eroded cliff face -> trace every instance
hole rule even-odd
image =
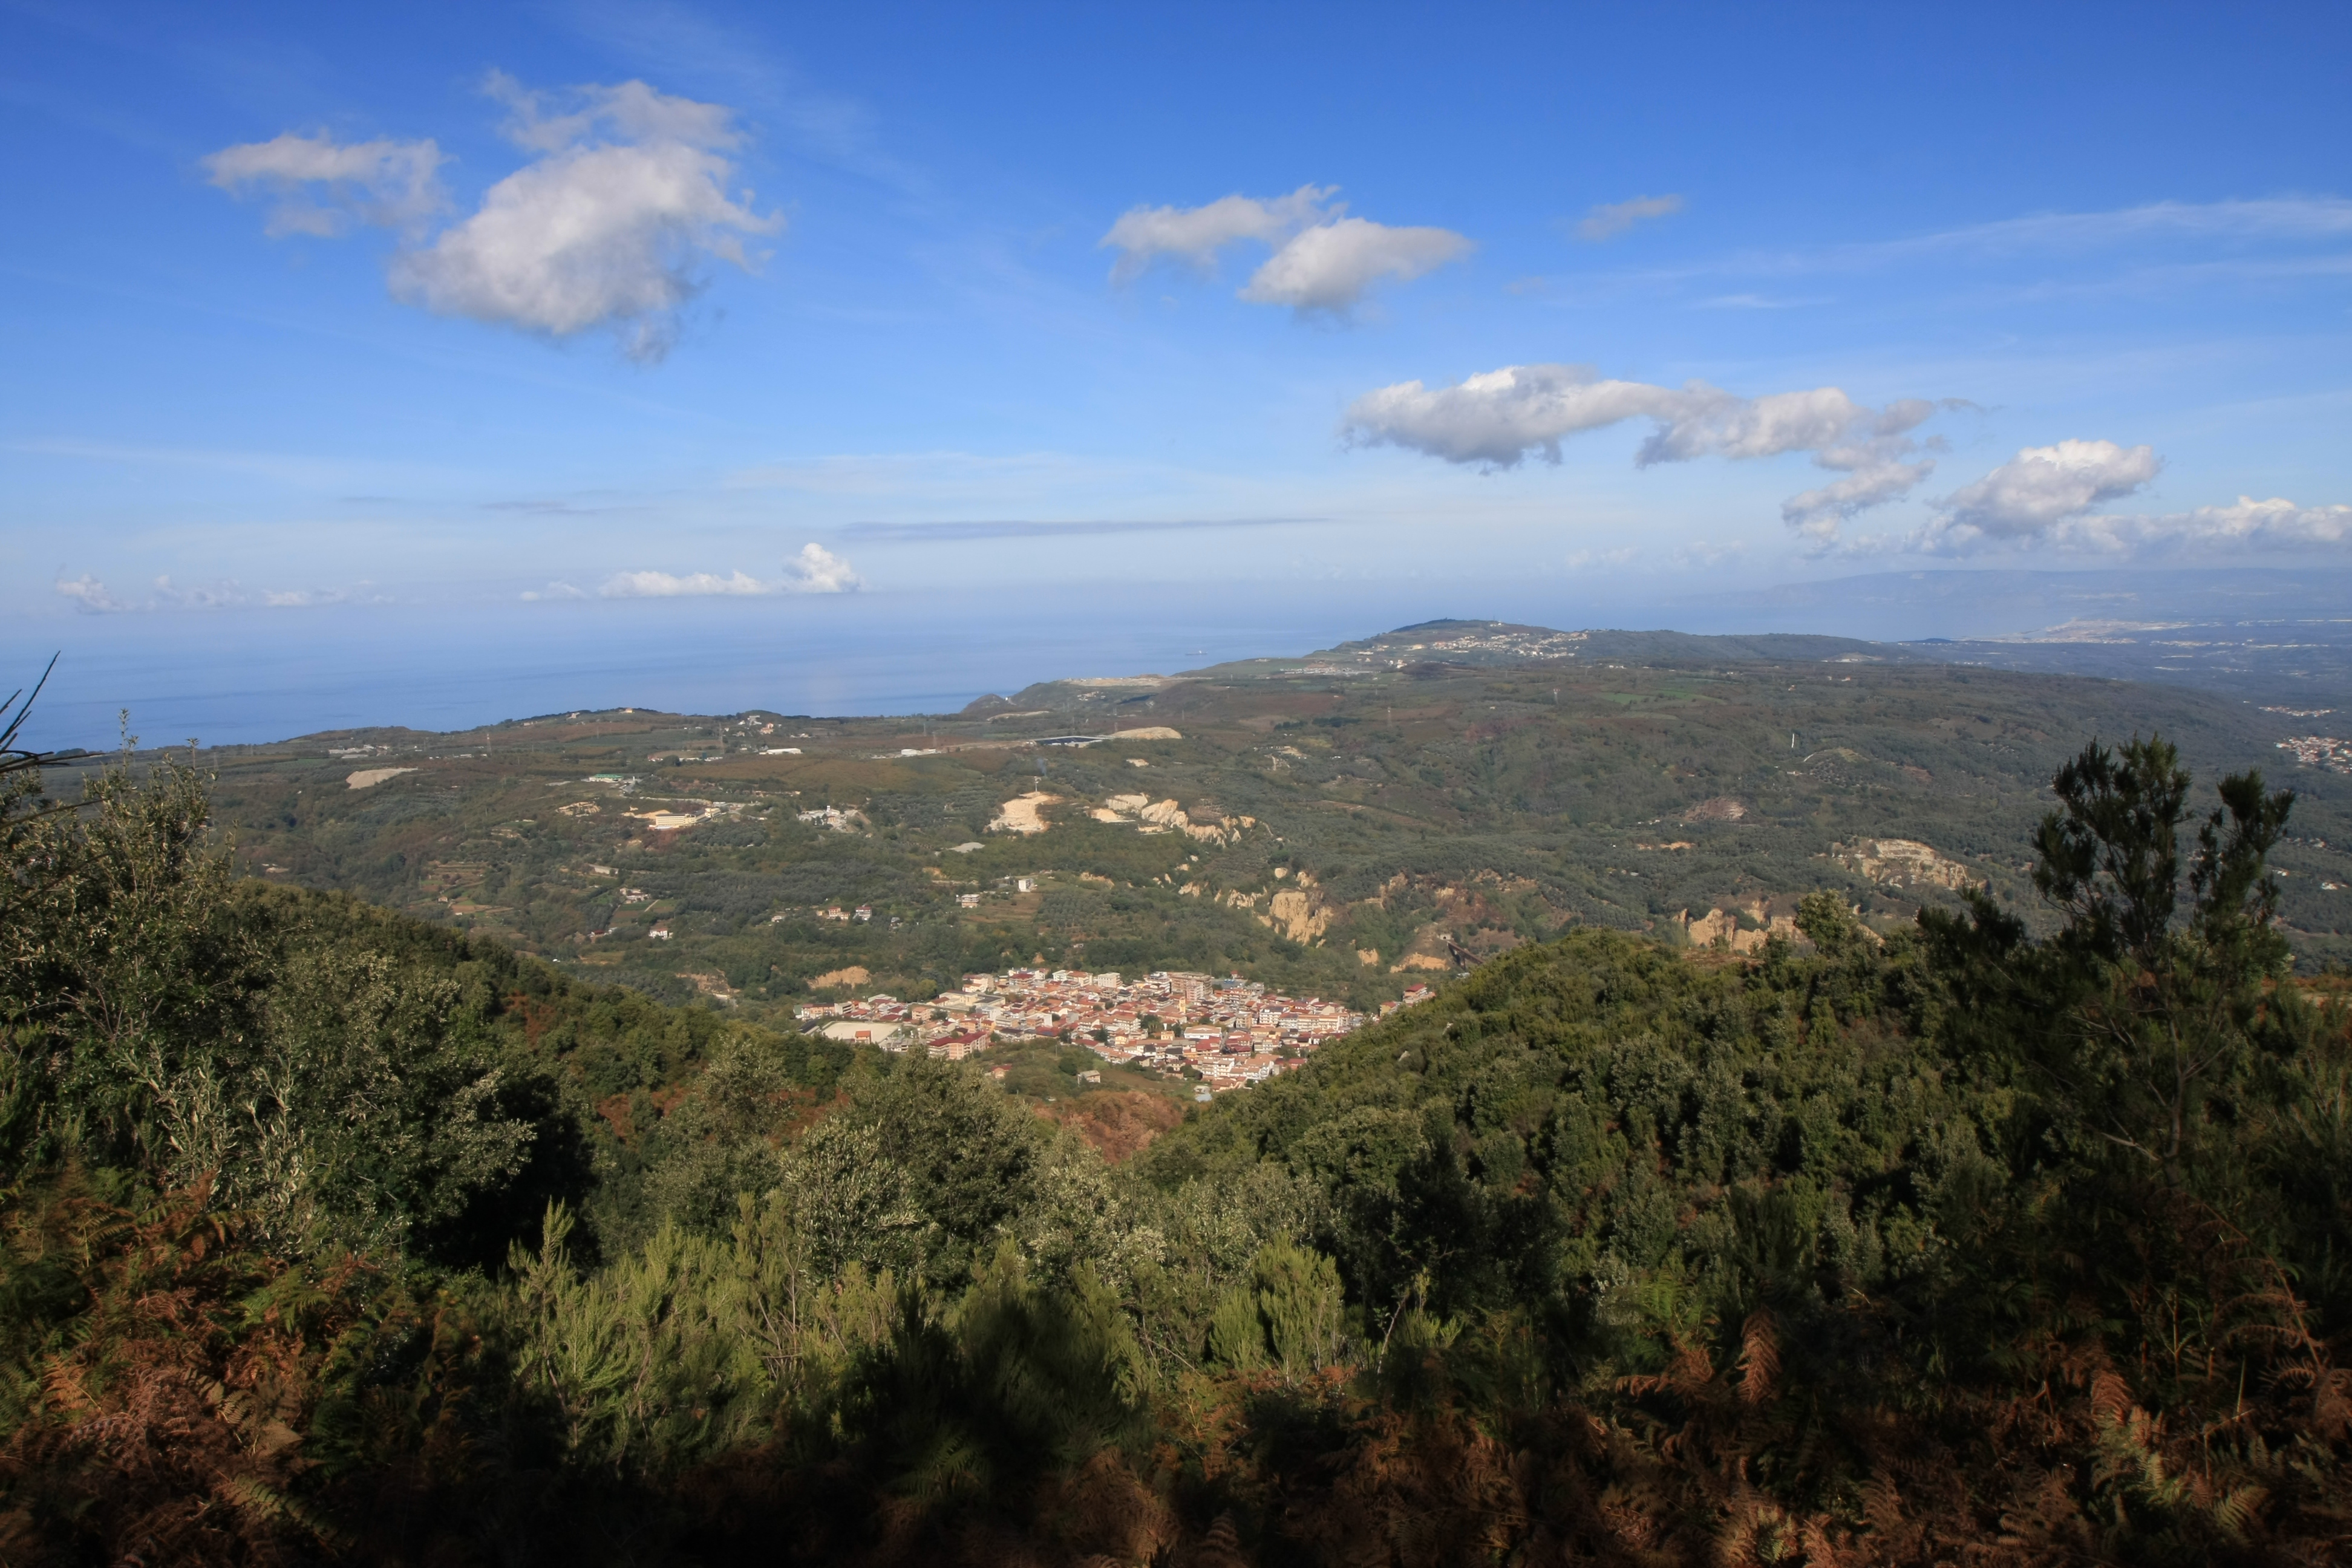
[[[1225,816],[1213,807],[1197,806],[1190,813],[1172,798],[1153,802],[1147,794],[1115,794],[1089,814],[1095,820],[1113,824],[1133,824],[1144,834],[1180,832],[1197,841],[1217,845],[1233,843],[1257,822],[1249,816]]]
[[[1921,841],[1879,837],[1832,846],[1831,858],[1874,882],[1887,887],[1937,887],[1955,890],[1983,885],[1984,879],[1961,862]]]
[[[1759,923],[1752,927],[1742,926],[1738,913],[1717,907],[1694,920],[1685,910],[1675,918],[1691,946],[1710,947],[1721,942],[1736,954],[1759,951],[1775,936],[1793,942],[1801,937],[1792,917],[1786,914],[1772,915],[1764,900],[1755,900],[1742,910]]]
[[[1260,919],[1293,941],[1303,943],[1318,942],[1333,922],[1335,910],[1321,902],[1310,889],[1286,889],[1271,894],[1267,914]]]

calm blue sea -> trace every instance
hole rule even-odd
[[[1060,677],[1173,672],[1244,657],[1289,656],[1437,617],[1494,618],[1556,626],[1664,627],[1699,633],[1801,631],[1894,640],[2019,635],[2081,617],[2129,619],[2337,616],[2352,600],[2352,578],[2339,573],[2035,573],[1977,571],[1872,575],[1692,596],[1662,581],[1636,593],[1608,585],[1317,583],[1265,584],[1244,591],[1109,586],[1041,594],[901,595],[488,605],[455,611],[398,605],[64,616],[0,626],[0,695],[34,679],[53,651],[62,657],[26,734],[41,748],[114,746],[120,710],[144,744],[248,743],[368,725],[446,730],[568,710],[627,705],[705,713],[757,709],[814,715],[954,711],[978,697]]]
[[[1042,602],[865,595],[788,599],[632,601],[488,607],[467,615],[389,605],[64,617],[0,632],[0,695],[36,678],[52,652],[62,655],[26,734],[41,748],[114,746],[121,710],[142,744],[247,743],[374,724],[446,730],[568,710],[626,705],[708,714],[755,708],[814,715],[953,711],[979,697],[1059,677],[1169,672],[1244,657],[1297,654],[1454,608],[1443,603],[1418,616],[1403,604],[1307,595],[1234,600],[1108,594]]]

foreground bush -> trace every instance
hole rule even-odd
[[[11,1562],[1535,1563],[2332,1563],[2352,1549],[2352,1378],[2338,1363],[2352,1314],[2352,1014],[2288,980],[2263,864],[2292,805],[2244,776],[2200,817],[2168,747],[2153,742],[2078,758],[2039,837],[2042,887],[2064,924],[2045,942],[1990,902],[1882,939],[1825,896],[1804,906],[1802,942],[1737,962],[1593,930],[1511,954],[1289,1077],[1202,1110],[1118,1171],[962,1068],[865,1056],[812,1086],[806,1050],[746,1031],[711,1036],[688,1094],[597,1178],[532,1187],[535,1150],[587,1140],[599,1058],[586,1033],[523,1055],[429,941],[232,889],[203,833],[201,781],[179,770],[103,781],[85,812],[8,819],[7,1194],[0,1204],[0,1553]]]

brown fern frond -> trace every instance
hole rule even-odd
[[[1155,1561],[1177,1537],[1176,1521],[1164,1501],[1135,1477],[1118,1450],[1108,1448],[1095,1455],[1074,1475],[1050,1482],[1040,1512],[1062,1541],[1076,1548],[1122,1563]]]
[[[1247,1559],[1243,1555],[1237,1527],[1231,1512],[1219,1514],[1201,1539],[1179,1556],[1180,1568],[1248,1568]]]
[[[2312,1407],[2308,1418],[2315,1436],[2329,1443],[2342,1441],[2352,1424],[2352,1370],[2329,1366],[2316,1371],[2313,1382]]]
[[[1900,1498],[1893,1477],[1880,1468],[1861,1487],[1864,1517],[1874,1533],[1889,1539],[1903,1532],[1905,1522]]]
[[[1706,1345],[1696,1339],[1678,1341],[1669,1370],[1670,1385],[1676,1393],[1688,1396],[1698,1396],[1717,1382],[1712,1357]]]
[[[2268,1489],[2257,1484],[2249,1483],[2233,1489],[2210,1510],[2217,1525],[2231,1538],[2242,1539],[2256,1521],[2269,1496]]]
[[[1730,1503],[1726,1519],[1714,1536],[1712,1557],[1717,1568],[1764,1568],[1765,1564],[1789,1561],[1801,1546],[1803,1531],[1798,1521],[1784,1509],[1758,1491],[1743,1488]]]
[[[2093,1421],[2102,1426],[2121,1425],[2132,1406],[2129,1391],[2123,1379],[2111,1370],[2103,1369],[2095,1373],[2091,1381],[2090,1398]]]
[[[1769,1310],[1760,1308],[1748,1317],[1742,1330],[1742,1343],[1740,1399],[1754,1406],[1770,1401],[1777,1391],[1781,1365],[1775,1322]]]

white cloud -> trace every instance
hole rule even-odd
[[[602,585],[598,594],[606,598],[715,596],[765,596],[794,593],[826,594],[855,592],[865,584],[848,563],[813,542],[784,563],[782,576],[765,582],[736,569],[724,576],[708,571],[679,575],[655,570],[642,570],[615,574]],[[556,584],[549,592],[524,597],[572,597],[580,595],[567,584]]]
[[[1901,499],[1931,473],[1935,465],[1931,458],[1907,463],[1890,458],[1859,463],[1843,478],[1790,498],[1782,505],[1783,520],[1812,538],[1833,538],[1837,524],[1871,507]],[[1837,465],[1824,461],[1822,466],[1833,468]]]
[[[1638,418],[1652,420],[1654,429],[1636,453],[1637,467],[1716,457],[1739,460],[1809,451],[1817,466],[1847,477],[1785,502],[1783,519],[1818,546],[1832,542],[1841,521],[1865,508],[1898,499],[1927,476],[1934,465],[1912,433],[1938,405],[1918,398],[1897,401],[1882,409],[1858,404],[1835,387],[1744,398],[1696,380],[1678,388],[1599,378],[1587,367],[1537,363],[1475,374],[1455,385],[1431,389],[1416,380],[1379,389],[1358,399],[1345,416],[1343,433],[1357,444],[1400,446],[1456,463],[1507,469],[1533,452],[1556,464],[1566,437]]]
[[[1195,208],[1137,207],[1119,217],[1099,244],[1120,251],[1111,274],[1115,283],[1129,283],[1159,259],[1172,258],[1206,270],[1227,246],[1248,239],[1273,250],[1238,295],[1247,301],[1287,306],[1299,312],[1346,315],[1373,283],[1385,278],[1409,281],[1468,253],[1473,244],[1461,235],[1438,227],[1396,227],[1347,216],[1345,205],[1329,201],[1338,187],[1306,184],[1286,196],[1264,199],[1234,195]]]
[[[306,137],[289,132],[268,142],[234,145],[202,160],[212,184],[236,196],[261,190],[276,199],[265,229],[272,237],[297,233],[327,237],[343,232],[355,222],[395,228],[412,228],[430,219],[446,202],[436,173],[446,160],[431,139],[405,142],[383,138],[358,143],[338,143],[326,134]]]
[[[786,572],[796,591],[813,593],[836,593],[856,591],[865,584],[846,561],[813,542],[805,544],[797,557],[786,563]]]
[[[502,71],[491,70],[484,80],[483,92],[508,106],[512,114],[502,131],[517,145],[540,153],[560,152],[594,137],[600,131],[628,142],[675,142],[719,150],[733,150],[741,141],[730,109],[661,93],[637,79],[614,86],[588,85],[570,90],[570,112],[550,112],[550,93],[530,90]]]
[[[484,89],[509,108],[507,136],[539,157],[490,187],[476,212],[426,237],[415,234],[391,258],[390,281],[394,297],[444,315],[460,315],[560,338],[609,327],[633,359],[656,361],[677,339],[681,309],[700,290],[700,269],[713,259],[751,270],[745,237],[777,232],[783,221],[729,194],[735,166],[725,154],[740,143],[730,109],[661,93],[641,82],[582,87],[554,95],[529,91],[495,71]],[[290,136],[216,154],[207,163],[225,189],[261,181],[282,193],[270,232],[333,233],[345,214],[414,229],[441,204],[434,174],[442,159],[433,142],[338,144]]]
[[[1195,208],[1137,206],[1120,216],[1098,245],[1121,251],[1113,269],[1113,281],[1128,283],[1161,258],[1171,258],[1207,269],[1225,246],[1247,238],[1276,247],[1299,229],[1328,217],[1323,205],[1338,189],[1308,184],[1286,196],[1263,199],[1234,195]]]
[[[1560,441],[1570,436],[1638,417],[1669,420],[1690,394],[1639,383],[1598,379],[1585,367],[1553,364],[1513,366],[1470,375],[1456,385],[1432,389],[1417,380],[1381,388],[1358,398],[1346,414],[1346,435],[1362,445],[1397,445],[1454,463],[1505,468],[1514,467],[1532,451],[1558,463]]]
[[[113,596],[103,584],[88,574],[73,579],[59,578],[54,584],[56,592],[74,602],[77,607],[86,613],[99,614],[122,612],[130,607]]]
[[[2110,441],[2070,439],[2048,447],[2022,448],[2014,458],[1936,504],[1942,515],[1920,535],[1919,546],[1936,550],[1969,549],[1987,542],[2036,540],[2062,524],[2083,518],[2100,503],[2128,495],[2154,479],[2162,464],[2149,446],[2126,448]]]
[[[544,589],[525,591],[520,596],[526,602],[581,600],[590,596],[583,590],[568,582],[559,580],[550,582]]]
[[[2022,450],[2015,458],[1937,504],[1939,516],[1900,545],[1925,553],[1960,554],[2001,548],[2044,548],[2110,557],[2177,551],[2235,553],[2340,548],[2352,543],[2352,505],[2304,506],[2280,497],[2262,501],[2242,495],[2236,503],[2162,514],[2117,514],[2095,509],[2140,489],[2161,471],[2161,460],[2148,446],[2126,447],[2109,441],[2076,439]]]
[[[442,232],[431,246],[400,254],[392,268],[394,296],[440,313],[508,324],[561,338],[598,327],[614,327],[631,358],[657,361],[677,339],[679,310],[699,290],[694,265],[707,256],[751,268],[740,237],[778,226],[724,196],[727,161],[701,149],[668,144],[573,149],[525,168],[492,187],[478,214]]]
[[[739,569],[725,577],[707,572],[678,575],[654,570],[643,570],[615,574],[604,584],[599,592],[605,597],[757,596],[776,593],[779,586],[749,576]]]
[[[1590,242],[1602,242],[1620,235],[1640,223],[1681,212],[1686,205],[1682,195],[1670,194],[1654,196],[1637,196],[1621,203],[1593,205],[1577,226],[1578,237]]]
[[[2352,544],[2352,505],[2305,507],[2279,497],[2263,501],[2242,496],[2234,505],[2202,507],[2183,512],[2151,515],[2088,515],[2063,520],[2040,537],[2060,550],[2112,556],[2185,551],[2234,553],[2336,549]]]
[[[1467,254],[1473,246],[1465,237],[1439,227],[1394,227],[1348,216],[1309,227],[1291,238],[1261,267],[1239,294],[1245,301],[1286,305],[1301,313],[1322,312],[1343,316],[1356,305],[1372,283],[1386,277],[1409,281]]]

